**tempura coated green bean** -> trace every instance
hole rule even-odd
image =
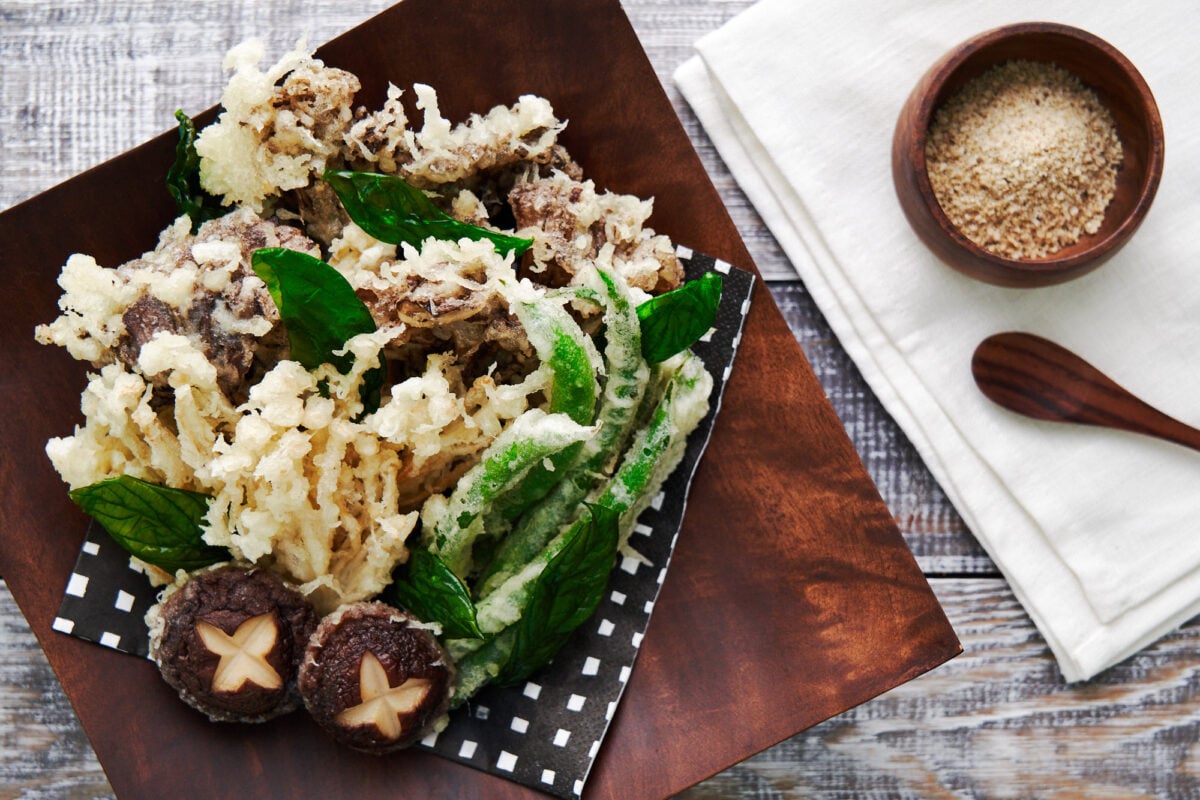
[[[475,541],[484,530],[485,515],[497,498],[514,489],[534,467],[565,448],[576,446],[594,433],[594,428],[578,424],[565,414],[547,414],[537,409],[531,409],[520,416],[501,433],[483,454],[479,463],[461,478],[448,499],[443,502],[427,502],[422,512],[425,544],[461,578],[465,578],[471,567],[471,552]]]
[[[683,454],[687,436],[699,423],[707,411],[712,382],[699,359],[687,353],[681,360],[673,359],[667,368],[674,368],[663,397],[647,425],[635,435],[616,473],[594,500],[595,504],[607,507],[621,515],[621,541],[626,542],[638,514],[659,490],[663,481],[677,465]],[[485,634],[496,634],[519,618],[532,583],[584,520],[579,519],[559,532],[535,558],[493,590],[477,604],[477,616],[480,628]]]
[[[501,542],[491,563],[477,582],[476,597],[484,597],[527,564],[579,509],[581,501],[610,474],[623,446],[631,434],[635,417],[649,380],[650,368],[642,356],[640,326],[635,305],[624,280],[601,269],[593,272],[594,294],[604,302],[606,382],[596,420],[600,430],[584,444],[579,459],[545,497],[518,520],[513,530]]]
[[[510,308],[521,323],[543,366],[550,370],[548,410],[552,413],[564,413],[579,424],[590,424],[593,419],[599,387],[597,375],[603,372],[603,365],[593,343],[558,301],[526,291],[519,285],[509,289]],[[561,478],[567,468],[580,456],[581,444],[564,449],[549,459],[549,465],[536,464],[518,485],[497,501],[495,509],[503,520],[512,521],[548,493]]]

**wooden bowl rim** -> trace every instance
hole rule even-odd
[[[912,148],[909,160],[922,197],[938,225],[956,244],[975,258],[1017,275],[1046,277],[1051,274],[1076,272],[1082,274],[1093,259],[1102,258],[1116,251],[1139,227],[1155,197],[1162,176],[1165,144],[1161,118],[1156,101],[1145,79],[1129,59],[1110,43],[1085,30],[1062,23],[1033,21],[1003,25],[984,31],[961,42],[940,58],[918,84],[922,89],[916,116],[917,135],[910,138]],[[1004,40],[1036,34],[1060,35],[1083,43],[1116,65],[1139,90],[1139,108],[1150,132],[1151,142],[1143,180],[1134,205],[1121,222],[1104,238],[1095,242],[1086,250],[1067,256],[1027,260],[1007,258],[989,251],[967,238],[943,211],[929,181],[925,158],[925,147],[930,120],[937,109],[933,103],[951,77],[975,54]]]

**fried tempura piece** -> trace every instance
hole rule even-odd
[[[602,246],[609,242],[614,245],[613,263],[618,272],[633,286],[653,294],[676,288],[683,279],[683,271],[669,239],[644,226],[652,211],[653,201],[608,192],[598,193],[592,181],[579,182],[560,172],[549,177],[519,182],[508,195],[519,233],[534,236],[534,272],[547,271],[537,279],[552,286],[568,284],[584,265],[593,263]]]
[[[217,122],[202,129],[195,146],[201,160],[201,183],[207,192],[221,197],[225,205],[244,205],[261,214],[267,202],[281,192],[304,187],[340,154],[343,136],[352,121],[352,100],[361,85],[357,77],[347,71],[326,67],[301,43],[265,73],[257,68],[264,55],[263,43],[255,38],[231,50],[225,60],[225,68],[235,70],[222,97],[223,111]]]

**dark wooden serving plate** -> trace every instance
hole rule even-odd
[[[652,798],[670,795],[797,732],[923,673],[959,652],[960,645],[764,285],[760,281],[720,419],[694,482],[684,527],[634,673],[585,792],[588,798]],[[301,714],[256,727],[212,725],[177,701],[150,664],[50,630],[86,524],[43,454],[45,439],[68,432],[76,420],[84,370],[60,351],[34,344],[32,329],[56,316],[57,273],[70,252],[88,252],[111,266],[149,249],[173,211],[160,183],[173,152],[174,134],[166,134],[0,215],[7,306],[0,320],[5,368],[1,377],[7,412],[0,420],[0,570],[71,699],[117,794],[123,798],[315,797],[512,798],[537,796],[528,789],[416,751],[382,759],[356,755],[332,744]],[[363,103],[378,104],[389,80],[403,87],[419,81],[439,87],[443,112],[453,120],[530,92],[545,95],[570,123],[563,141],[599,186],[656,198],[653,226],[678,241],[750,270],[752,263],[616,0],[543,3],[538,0],[408,0],[323,47],[320,56],[364,79]]]

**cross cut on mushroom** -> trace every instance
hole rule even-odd
[[[300,659],[317,622],[316,615],[302,595],[271,572],[231,563],[194,573],[156,604],[146,616],[151,630],[150,653],[167,683],[177,691],[182,700],[215,721],[261,722],[296,709],[302,702],[296,682]]]
[[[197,633],[209,651],[220,657],[213,679],[212,688],[214,692],[237,692],[248,681],[267,689],[278,689],[283,683],[281,676],[267,661],[266,656],[273,650],[277,636],[277,627],[272,612],[250,618],[241,623],[231,636],[216,626],[199,620],[196,625]]]
[[[393,741],[399,739],[405,729],[399,718],[410,713],[420,704],[430,690],[432,681],[421,678],[409,678],[393,688],[381,662],[371,651],[365,651],[360,663],[360,704],[346,709],[337,715],[337,722],[345,726],[374,725],[385,738]]]
[[[354,749],[373,754],[389,753],[414,744],[429,732],[444,725],[456,674],[451,661],[429,628],[408,613],[380,602],[347,604],[324,618],[309,640],[298,672],[298,687],[306,707],[316,722],[338,741]]]

